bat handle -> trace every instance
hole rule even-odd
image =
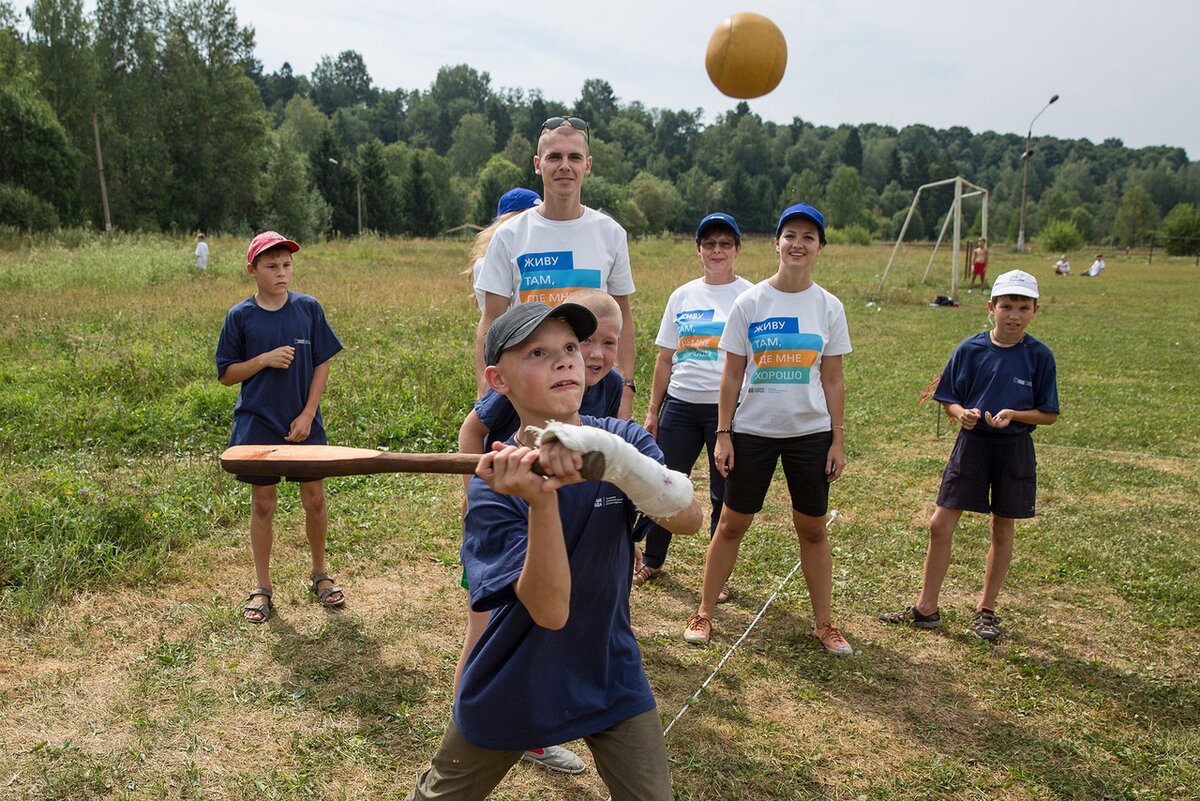
[[[603,453],[596,451],[582,453],[583,464],[580,471],[584,479],[590,481],[602,481],[606,464]],[[532,468],[533,472],[539,475],[546,476],[539,462],[535,462]]]

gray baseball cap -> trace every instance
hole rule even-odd
[[[591,311],[582,305],[568,302],[552,307],[539,302],[521,304],[513,307],[495,319],[485,337],[484,350],[485,364],[495,365],[504,351],[518,345],[525,340],[547,319],[552,317],[561,319],[569,325],[580,340],[590,337],[597,329],[597,319]]]

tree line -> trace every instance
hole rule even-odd
[[[537,89],[494,88],[489,75],[464,64],[444,66],[427,90],[376,87],[361,56],[353,50],[322,58],[309,75],[296,75],[288,63],[268,74],[254,55],[255,38],[226,0],[99,0],[87,15],[80,0],[35,0],[22,17],[8,0],[0,0],[0,224],[29,229],[103,225],[97,150],[101,151],[111,220],[119,230],[240,232],[271,227],[308,239],[372,231],[387,235],[433,236],[464,225],[489,223],[500,193],[518,184],[542,191],[530,162],[541,123],[550,116],[573,114],[589,120],[594,169],[584,188],[584,202],[616,217],[633,236],[690,229],[701,216],[719,208],[735,215],[747,231],[772,231],[777,210],[802,198],[822,208],[838,238],[866,242],[897,237],[918,186],[959,174],[990,190],[989,237],[1016,241],[1026,152],[1023,136],[953,127],[863,125],[818,126],[795,116],[789,124],[763,120],[743,101],[705,125],[703,109],[649,109],[636,100],[622,102],[603,78],[587,79],[571,104],[547,98]],[[1200,167],[1179,147],[1126,148],[1118,138],[1100,142],[1038,137],[1030,154],[1026,236],[1135,246],[1164,235],[1185,253],[1200,247],[1200,201]],[[952,200],[951,186],[923,193],[907,235],[914,239],[936,238]],[[971,236],[981,230],[979,204],[967,204]]]

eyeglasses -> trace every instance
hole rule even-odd
[[[542,125],[541,130],[555,130],[566,124],[577,130],[584,132],[590,142],[589,124],[581,118],[577,117],[571,117],[555,116],[547,119]]]
[[[711,251],[718,248],[724,251],[730,251],[736,248],[736,240],[728,239],[715,240],[707,239],[699,243],[702,250]]]

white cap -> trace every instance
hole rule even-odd
[[[1012,270],[998,276],[993,283],[991,291],[991,299],[999,296],[1012,295],[1024,296],[1037,299],[1039,295],[1037,279],[1031,274],[1021,270]]]

